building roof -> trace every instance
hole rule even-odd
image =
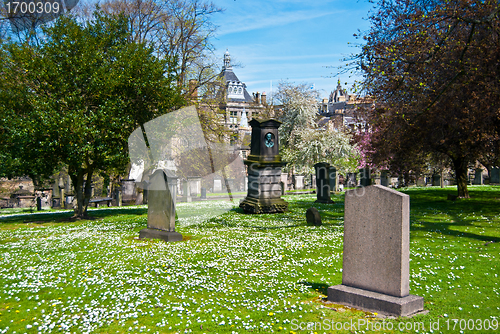
[[[252,96],[247,92],[245,83],[241,82],[233,71],[230,59],[230,53],[226,50],[224,57],[224,65],[220,74],[219,77],[223,77],[226,84],[227,101],[232,102],[252,102],[253,100]]]

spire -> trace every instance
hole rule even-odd
[[[224,63],[223,70],[232,70],[232,68],[230,60],[230,55],[227,49],[226,48],[226,52],[224,54]]]

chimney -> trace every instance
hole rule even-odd
[[[262,105],[267,105],[267,96],[265,92],[263,92],[261,96],[261,101]]]
[[[260,104],[260,94],[261,93],[257,92],[255,94],[255,103]]]
[[[194,79],[190,79],[189,82],[189,92],[188,92],[190,100],[196,101],[198,97],[197,87],[198,85],[198,81]]]

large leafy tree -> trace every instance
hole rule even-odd
[[[283,125],[279,128],[280,138],[280,148],[285,161],[289,161],[289,166],[305,172],[311,170],[313,165],[318,162],[328,162],[343,171],[354,171],[358,165],[359,153],[351,144],[351,136],[340,130],[332,131],[318,127],[317,123],[318,117],[318,93],[305,84],[295,84],[287,82],[280,82],[275,98],[279,105],[275,106],[277,119],[281,121]]]
[[[36,179],[52,174],[59,165],[66,165],[75,189],[77,202],[74,214],[79,217],[85,216],[90,197],[92,174],[111,169],[124,169],[129,162],[127,140],[132,131],[146,122],[182,103],[178,90],[175,86],[174,59],[158,59],[151,48],[129,39],[129,26],[126,17],[109,15],[96,10],[92,20],[82,23],[71,17],[60,17],[53,26],[44,30],[45,37],[38,45],[22,44],[10,44],[5,47],[5,59],[2,63],[2,98],[0,124],[2,135],[1,159],[10,167],[9,175],[30,175]]]
[[[364,73],[364,89],[377,100],[379,108],[371,114],[370,124],[378,130],[372,144],[375,150],[386,152],[387,163],[399,158],[410,159],[422,152],[435,152],[449,156],[457,179],[459,197],[468,197],[467,184],[467,167],[481,155],[483,148],[499,141],[500,117],[500,20],[499,16],[500,8],[498,1],[484,0],[380,0],[370,18],[372,25],[371,30],[364,36],[366,42],[357,58],[357,64]]]

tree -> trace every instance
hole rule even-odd
[[[499,1],[461,0],[444,1],[430,0],[379,0],[376,11],[370,15],[371,30],[364,36],[366,43],[355,59],[358,67],[364,74],[363,85],[366,93],[374,97],[379,107],[376,112],[371,113],[369,123],[380,132],[372,144],[375,149],[387,151],[386,159],[391,163],[398,155],[412,160],[412,152],[435,152],[444,154],[450,158],[455,172],[459,197],[468,197],[467,184],[467,166],[480,156],[483,148],[489,143],[500,141],[500,87],[497,82],[500,75],[500,22],[499,18],[500,6]]]
[[[109,15],[96,11],[92,20],[82,24],[72,17],[60,17],[53,27],[44,29],[45,38],[37,47],[29,44],[10,44],[5,47],[7,60],[2,63],[4,93],[19,97],[13,103],[2,99],[0,123],[0,129],[11,139],[0,142],[4,160],[11,160],[11,175],[27,175],[33,170],[44,176],[51,175],[60,164],[66,165],[75,189],[77,202],[75,217],[86,216],[91,190],[92,175],[96,172],[117,168],[123,170],[129,162],[127,140],[132,131],[149,120],[168,111],[182,103],[179,91],[175,86],[175,65],[171,59],[158,59],[150,47],[129,40],[129,27],[126,17]]]
[[[330,131],[326,129],[321,129],[317,127],[318,109],[318,93],[305,84],[296,85],[286,82],[280,82],[275,96],[280,106],[275,106],[277,119],[282,122],[279,132],[280,136],[280,147],[284,160],[289,162],[290,166],[304,170],[310,170],[316,162],[328,162],[336,166],[341,170],[350,171],[357,167],[359,158],[357,150],[350,144],[351,140],[349,135],[339,130]]]
[[[177,84],[184,92],[186,96],[192,95],[193,90],[212,81],[217,74],[213,70],[217,65],[217,61],[212,52],[214,47],[209,40],[214,36],[216,29],[210,19],[211,15],[222,12],[221,8],[215,5],[212,1],[202,0],[107,0],[102,3],[102,8],[106,13],[123,14],[128,18],[131,33],[130,38],[139,43],[146,42],[152,44],[159,56],[177,60],[176,74],[177,78]],[[190,80],[195,80],[196,86],[188,84]]]

